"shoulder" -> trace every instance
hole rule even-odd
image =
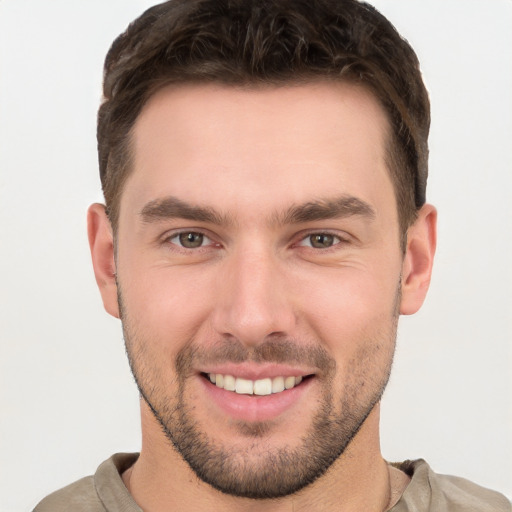
[[[61,512],[72,510],[76,512],[105,512],[105,509],[101,503],[95,490],[93,476],[88,476],[77,481],[51,494],[45,498],[35,507],[34,512]]]
[[[436,474],[425,461],[421,460],[409,461],[395,465],[411,477],[411,481],[399,502],[391,511],[396,512],[422,511],[429,512],[511,512],[512,508],[509,500],[503,495],[497,492],[480,486],[463,478],[447,475]]]
[[[94,476],[87,476],[51,494],[42,500],[35,508],[33,512],[105,512],[117,510],[140,512],[140,508],[135,503],[122,481],[121,474],[137,460],[138,454],[116,454],[102,463],[98,468]]]

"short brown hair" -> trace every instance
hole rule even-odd
[[[150,96],[166,85],[180,83],[205,83],[212,82],[245,87],[306,83],[317,80],[341,80],[354,82],[369,88],[377,97],[388,114],[391,130],[388,145],[387,163],[394,186],[402,236],[415,218],[417,210],[424,204],[427,174],[428,147],[427,143],[430,121],[430,105],[415,53],[386,18],[370,5],[356,0],[170,0],[149,9],[129,26],[114,42],[107,55],[104,70],[104,101],[99,109],[97,130],[100,175],[109,216],[115,230],[118,222],[119,203],[124,183],[130,171],[130,133],[139,113]]]

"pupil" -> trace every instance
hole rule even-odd
[[[195,233],[191,232],[192,233],[184,233],[180,235],[180,243],[186,248],[196,248],[201,246],[203,241],[203,235],[199,233]]]
[[[311,243],[313,247],[318,248],[322,248],[331,247],[333,243],[333,235],[325,234],[319,234],[317,235],[313,235],[311,238]]]

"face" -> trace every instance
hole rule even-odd
[[[385,162],[387,118],[375,99],[365,90],[346,84],[310,84],[305,86],[243,90],[219,86],[185,86],[161,90],[146,105],[135,125],[133,170],[123,190],[117,238],[117,291],[128,355],[141,394],[170,442],[201,479],[224,492],[256,499],[291,494],[320,477],[344,451],[379,400],[387,382],[393,356],[403,268],[395,196]]]

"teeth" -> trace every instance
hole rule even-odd
[[[254,386],[253,381],[245,379],[240,378],[236,378],[235,391],[239,394],[253,394],[253,388]]]
[[[218,387],[241,394],[256,395],[263,396],[281,392],[292,388],[301,383],[303,379],[301,376],[291,376],[285,377],[281,376],[273,378],[265,378],[254,381],[238,377],[236,378],[231,375],[215,374],[208,374],[209,380]]]
[[[277,377],[273,379],[272,380],[272,393],[276,393],[284,391],[285,387],[284,381],[284,377]]]
[[[295,385],[295,377],[291,376],[292,377],[286,377],[284,381],[285,390],[286,389],[290,389],[294,387]]]
[[[262,379],[254,381],[254,394],[263,396],[264,395],[270,395],[272,392],[272,379],[268,378],[264,379]]]
[[[226,390],[231,391],[235,391],[236,387],[236,381],[234,377],[230,375],[225,375],[224,378],[224,383],[223,388]]]

